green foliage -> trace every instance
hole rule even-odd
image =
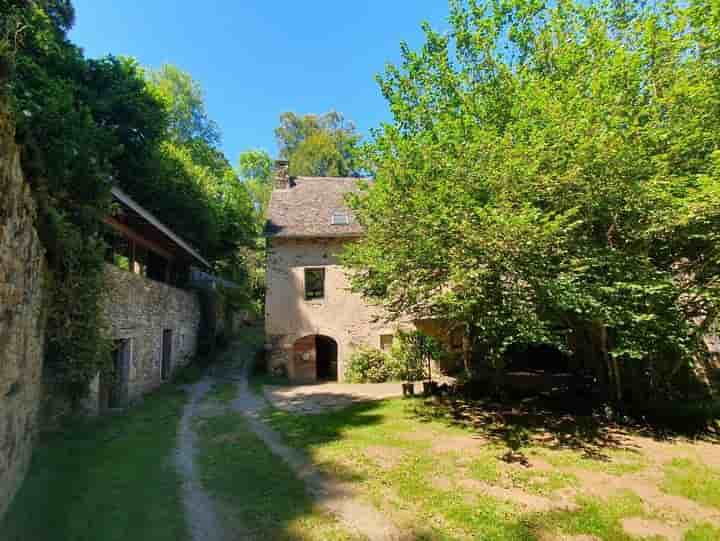
[[[258,227],[261,229],[264,225],[267,208],[273,187],[272,179],[273,175],[273,159],[266,151],[262,150],[252,149],[241,153],[238,160],[238,169],[239,175],[250,193],[258,218]]]
[[[62,247],[62,254],[56,261],[46,291],[50,296],[46,334],[45,364],[52,383],[77,406],[86,393],[90,382],[100,370],[109,369],[107,364],[111,358],[112,343],[108,338],[102,303],[105,287],[103,256],[104,245],[98,236],[85,237],[59,213],[50,214],[55,235],[54,244]]]
[[[355,152],[360,139],[353,123],[346,121],[341,113],[332,111],[319,115],[300,115],[290,112],[283,113],[280,118],[280,126],[274,131],[280,148],[280,157],[290,161],[290,174],[294,176],[342,176],[357,175],[359,167]]]
[[[345,380],[351,383],[378,383],[400,379],[403,375],[403,367],[399,364],[395,358],[377,349],[368,347],[360,347],[351,355],[345,371]]]
[[[429,364],[432,360],[439,361],[444,354],[440,343],[432,337],[418,331],[398,331],[391,348],[391,355],[398,364],[402,378],[408,381],[413,381],[430,377]]]
[[[687,366],[704,351],[700,336],[717,314],[720,216],[720,39],[718,11],[709,0],[671,1],[654,3],[506,0],[451,2],[451,32],[442,35],[425,26],[426,44],[417,52],[402,44],[403,64],[389,67],[379,81],[395,120],[381,127],[365,150],[377,181],[352,202],[368,236],[350,247],[345,261],[355,269],[354,290],[383,300],[390,313],[442,318],[466,324],[476,351],[484,351],[489,362],[500,367],[504,353],[512,343],[549,343],[572,350],[584,329],[595,328],[606,360],[624,366],[637,359],[649,361],[654,386],[666,389],[680,366]]]
[[[188,74],[171,65],[165,65],[159,71],[146,73],[150,92],[163,105],[162,110],[167,119],[166,127],[152,157],[156,170],[127,180],[127,190],[189,241],[202,248],[202,253],[212,260],[230,264],[220,265],[225,271],[233,267],[238,250],[252,242],[255,234],[254,215],[250,195],[223,154],[217,148],[220,136],[217,126],[207,117],[200,85]]]
[[[169,65],[147,75],[133,59],[109,56],[98,60],[85,59],[81,50],[68,41],[66,34],[75,16],[70,0],[19,1],[0,0],[0,80],[13,108],[17,137],[22,149],[22,167],[38,205],[37,228],[46,250],[51,284],[48,312],[47,363],[56,382],[76,404],[87,391],[87,384],[110,359],[108,342],[104,337],[105,322],[101,321],[103,297],[103,244],[100,239],[101,220],[110,212],[110,188],[113,183],[123,188],[182,237],[200,247],[200,251],[216,264],[219,272],[234,270],[240,248],[254,241],[256,226],[250,196],[217,146],[219,135],[216,125],[207,118],[199,85],[188,75]]]
[[[215,147],[220,141],[220,134],[218,125],[209,118],[205,107],[203,90],[199,83],[193,79],[191,75],[170,64],[165,64],[158,70],[152,70],[148,72],[148,80],[152,83],[155,93],[161,100],[168,114],[169,126],[169,134],[174,141],[184,143],[201,140],[211,147]]]

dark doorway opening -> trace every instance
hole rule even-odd
[[[162,338],[162,352],[161,375],[162,380],[167,380],[169,377],[171,372],[172,346],[172,330],[164,330]]]
[[[336,342],[331,338],[321,335],[315,336],[317,380],[326,381],[338,381],[338,364],[337,360],[338,352],[338,347]]]
[[[113,343],[112,357],[112,371],[102,373],[101,377],[99,393],[100,410],[103,411],[110,409],[121,408],[127,405],[128,393],[128,384],[130,356],[131,352],[129,339],[117,340]]]

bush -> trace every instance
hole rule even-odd
[[[391,355],[397,364],[400,376],[403,380],[414,381],[428,378],[427,367],[428,358],[439,362],[444,354],[440,344],[437,340],[419,331],[398,331],[391,350]]]
[[[352,354],[345,372],[345,378],[348,382],[355,383],[379,383],[388,381],[401,379],[402,375],[401,365],[394,359],[380,350],[372,348],[362,347]]]

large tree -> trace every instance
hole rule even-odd
[[[655,383],[667,384],[704,351],[701,336],[717,314],[720,253],[720,11],[713,0],[658,1],[651,8],[639,3],[601,1],[455,0],[450,3],[451,32],[442,35],[425,26],[426,44],[417,52],[402,44],[403,64],[389,67],[379,81],[395,120],[379,128],[368,152],[377,174],[376,182],[353,203],[368,235],[350,248],[346,261],[356,269],[353,282],[355,289],[382,302],[394,315],[409,313],[463,322],[476,349],[498,368],[513,343],[542,342],[577,351],[587,332],[599,352],[605,378],[620,399],[622,373],[641,366]]]
[[[290,175],[327,176],[347,176],[357,174],[359,170],[356,153],[360,138],[353,123],[346,120],[341,113],[333,111],[319,115],[300,115],[290,112],[283,113],[280,118],[280,126],[274,131],[280,150],[280,157],[290,161]]]
[[[241,179],[245,184],[253,200],[258,218],[258,224],[262,227],[273,186],[272,184],[273,170],[273,161],[271,156],[265,150],[251,149],[241,153],[238,160],[238,172]]]

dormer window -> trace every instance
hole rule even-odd
[[[332,214],[331,223],[333,225],[349,225],[350,221],[349,216],[346,212],[337,211]]]

